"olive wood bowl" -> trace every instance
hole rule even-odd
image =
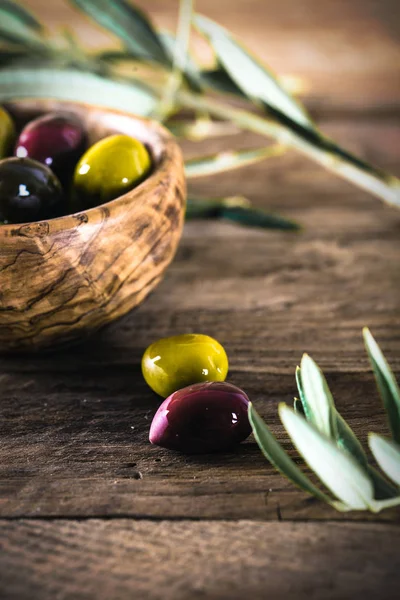
[[[109,134],[120,133],[131,135],[142,141],[150,151],[153,163],[152,172],[143,182],[127,193],[109,202],[89,210],[49,220],[18,225],[0,225],[0,352],[35,350],[69,343],[84,337],[125,314],[140,303],[159,282],[176,251],[183,227],[186,194],[183,162],[180,149],[170,134],[158,123],[116,111],[82,104],[49,100],[26,100],[9,103],[7,107],[19,128],[32,118],[53,110],[66,110],[77,114],[86,125],[90,145]]]

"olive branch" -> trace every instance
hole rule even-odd
[[[278,409],[281,421],[298,452],[329,492],[323,491],[313,483],[289,456],[276,439],[250,403],[249,408],[249,418],[256,441],[266,458],[287,478],[300,488],[339,511],[368,510],[376,513],[385,508],[400,505],[400,390],[395,378],[382,352],[369,330],[365,328],[363,332],[366,350],[373,369],[378,389],[384,405],[391,434],[391,440],[371,432],[368,437],[369,448],[385,476],[372,466],[358,438],[337,410],[326,380],[318,366],[306,353],[302,358],[301,367],[297,367],[296,376],[299,397],[294,399],[294,410],[282,402]]]
[[[126,0],[68,0],[71,4],[118,38],[121,49],[92,53],[87,51],[68,29],[55,37],[26,9],[11,0],[0,0],[0,102],[26,97],[45,97],[98,104],[162,120],[178,138],[197,140],[223,135],[227,137],[241,130],[248,130],[273,139],[274,143],[262,147],[221,153],[186,161],[186,175],[189,180],[238,168],[276,156],[289,149],[295,149],[326,168],[395,207],[400,207],[400,180],[345,150],[323,134],[302,105],[272,72],[238,42],[230,32],[211,20],[193,11],[193,0],[181,0],[176,37],[166,32],[156,30],[148,16]],[[237,195],[226,198],[193,198],[189,191],[187,216],[222,218],[248,225],[297,230],[298,224],[279,216],[253,208],[249,200]],[[193,27],[208,41],[215,55],[215,66],[210,69],[201,68],[190,54],[190,35]],[[175,118],[182,110],[195,116]]]

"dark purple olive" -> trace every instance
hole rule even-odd
[[[16,156],[22,158],[29,157],[49,166],[65,186],[71,181],[76,164],[85,150],[87,142],[85,130],[83,124],[78,117],[69,113],[51,113],[33,120],[27,124],[21,133],[16,144],[15,151]]]
[[[170,395],[160,406],[151,424],[149,439],[151,443],[170,449],[188,453],[208,453],[228,450],[248,437],[251,432],[251,428],[247,413],[249,401],[248,397],[240,388],[225,382],[207,382],[192,385],[179,390]]]
[[[62,187],[57,177],[47,166],[30,159],[8,158],[0,161],[0,223],[24,223],[52,218],[62,214],[64,206]]]

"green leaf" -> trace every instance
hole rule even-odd
[[[212,175],[239,168],[262,161],[264,159],[281,155],[285,152],[285,148],[281,145],[276,144],[257,149],[237,151],[227,151],[216,154],[185,161],[185,173],[187,178],[192,178]]]
[[[96,54],[96,60],[103,61],[107,63],[115,63],[125,61],[137,61],[140,57],[134,54],[127,50],[123,51],[115,50],[108,50]]]
[[[193,5],[193,0],[180,0],[177,33],[176,37],[173,43],[166,42],[165,40],[170,38],[164,38],[164,48],[168,44],[168,51],[172,65],[171,71],[167,80],[155,117],[161,120],[166,120],[172,113],[177,112],[177,106],[176,97],[178,90],[182,87],[182,83],[185,77],[185,72],[188,62]],[[201,90],[195,81],[194,84],[196,91]]]
[[[368,328],[364,328],[363,333],[365,346],[373,369],[378,389],[382,399],[387,416],[392,435],[394,441],[400,444],[400,390],[393,373],[383,354]]]
[[[29,12],[22,6],[11,0],[0,0],[0,21],[6,13],[12,16],[17,19],[23,24],[29,28],[39,32],[43,30],[41,23]]]
[[[303,387],[301,376],[301,370],[299,366],[298,367],[297,365],[295,374],[296,378],[296,382],[299,395],[299,398],[302,405],[304,415],[310,422],[311,418],[311,414],[310,409],[307,403]]]
[[[370,448],[379,466],[394,483],[400,486],[400,446],[394,442],[386,439],[378,434],[370,433],[368,439]]]
[[[297,449],[309,466],[332,493],[344,503],[352,509],[356,510],[373,509],[373,488],[372,483],[366,471],[362,469],[357,461],[348,454],[339,449],[335,443],[304,418],[284,404],[279,404],[279,413],[282,423]]]
[[[170,120],[165,123],[167,127],[176,137],[190,140],[191,141],[200,141],[206,139],[230,135],[236,135],[239,131],[239,129],[229,122],[211,120],[207,117],[200,117],[197,119],[192,121],[182,120]]]
[[[245,198],[236,196],[224,198],[200,198],[190,196],[187,201],[186,215],[186,219],[205,218],[229,220],[245,226],[249,226],[270,229],[278,229],[291,231],[295,231],[299,229],[299,225],[278,215],[269,213],[251,207],[251,203]]]
[[[349,508],[344,504],[336,501],[331,498],[314,485],[308,477],[301,471],[275,438],[267,426],[256,411],[250,402],[248,410],[249,420],[257,443],[265,457],[286,477],[296,485],[305,491],[322,501],[334,506],[338,510],[345,512]]]
[[[35,49],[42,52],[48,50],[41,36],[41,32],[40,28],[32,27],[32,24],[21,18],[20,12],[25,13],[24,8],[13,12],[8,7],[8,2],[6,7],[0,3],[0,42],[2,41],[27,48]]]
[[[5,69],[1,71],[0,84],[0,102],[22,98],[49,98],[87,103],[122,110],[134,114],[145,116],[150,115],[156,104],[156,100],[143,86],[132,84],[128,85],[108,80],[93,74],[70,70],[36,69]]]
[[[199,93],[202,90],[203,86],[199,70],[197,66],[189,54],[187,54],[185,64],[182,70],[184,76],[187,83],[192,90]],[[172,64],[174,50],[176,39],[172,34],[166,31],[163,31],[158,33]]]
[[[103,27],[109,30],[121,40],[126,48],[130,50],[132,54],[146,60],[151,60],[169,66],[170,62],[164,47],[157,34],[153,26],[147,17],[140,9],[124,0],[70,0],[70,2],[84,12]]]
[[[200,73],[203,83],[207,86],[219,92],[230,94],[244,98],[247,98],[243,91],[236,84],[225,70],[225,68],[219,65],[215,68],[210,70],[202,70]]]
[[[277,214],[267,212],[260,209],[228,206],[221,209],[220,214],[220,218],[234,222],[244,226],[268,229],[273,229],[291,231],[299,231],[302,227],[294,221],[284,218]]]
[[[199,31],[208,38],[216,54],[219,61],[231,78],[244,93],[255,102],[263,102],[267,105],[278,110],[299,124],[310,129],[314,129],[314,125],[302,106],[286,92],[273,74],[234,39],[227,30],[211,20],[201,15],[195,15],[194,22]]]
[[[294,398],[293,409],[294,407],[295,412],[296,412],[304,416],[305,416],[302,401],[298,398]]]
[[[398,491],[377,471],[368,462],[367,457],[360,442],[348,424],[336,409],[334,409],[333,416],[335,420],[336,426],[334,430],[336,443],[339,448],[347,452],[359,463],[362,468],[367,470],[374,486],[374,498],[381,499],[396,496]],[[304,393],[301,376],[301,369],[297,366],[296,373],[296,379],[300,397],[302,402],[305,417],[308,421],[312,422],[310,414],[310,407],[307,402]]]
[[[334,402],[326,380],[322,372],[313,359],[304,353],[301,363],[301,369],[300,373],[301,381],[300,392],[305,408],[305,413],[309,421],[326,436],[336,438],[336,425],[335,416],[336,412]]]
[[[393,507],[398,506],[400,505],[400,496],[396,496],[398,497],[388,499],[386,500],[375,501],[373,507],[374,505],[374,512],[380,512],[381,510]]]

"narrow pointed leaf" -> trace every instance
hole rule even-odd
[[[301,363],[301,381],[302,393],[305,403],[306,408],[305,412],[310,422],[326,436],[336,438],[336,428],[335,415],[336,411],[333,399],[327,383],[322,372],[313,359],[304,353]]]
[[[368,328],[364,328],[363,333],[365,346],[373,369],[378,389],[382,399],[389,423],[392,435],[394,441],[400,444],[400,390],[393,373],[383,354]]]
[[[359,463],[362,468],[367,470],[374,486],[374,498],[381,499],[397,496],[397,489],[381,475],[378,471],[368,464],[367,456],[360,442],[350,427],[337,410],[334,410],[334,417],[336,424],[335,433],[335,440],[338,447],[347,452]],[[305,416],[307,420],[312,422],[310,415],[310,408],[305,398],[301,377],[301,369],[297,366],[296,373],[296,379],[300,397],[302,401]]]
[[[239,224],[243,226],[267,229],[285,230],[293,232],[298,231],[302,228],[300,225],[294,221],[285,218],[275,213],[269,213],[260,209],[252,208],[229,206],[221,208],[220,214],[220,218]]]
[[[225,69],[225,68],[219,65],[215,68],[210,70],[202,70],[200,74],[204,85],[213,89],[216,91],[234,95],[239,97],[246,98],[247,96],[229,75]]]
[[[168,128],[176,137],[190,140],[191,141],[200,141],[206,139],[231,135],[237,135],[239,129],[229,122],[218,121],[214,121],[208,118],[199,118],[193,121],[170,120],[165,124]]]
[[[199,31],[208,38],[219,60],[237,86],[250,98],[256,101],[261,101],[285,114],[300,125],[313,129],[314,127],[312,122],[301,105],[287,93],[273,74],[234,39],[227,30],[211,20],[201,15],[195,15],[194,22]]]
[[[189,86],[194,91],[199,92],[203,89],[203,84],[200,75],[199,69],[187,52],[185,59],[186,60],[179,65]],[[163,31],[158,34],[163,44],[171,62],[173,62],[176,39],[173,35],[165,31]]]
[[[0,5],[0,41],[8,42],[20,46],[44,51],[46,46],[42,39],[39,31],[22,21],[17,15],[5,10],[4,11]]]
[[[400,494],[399,496],[385,500],[375,501],[373,504],[373,512],[379,512],[384,509],[400,506]]]
[[[17,19],[23,24],[27,27],[36,31],[42,31],[42,26],[38,20],[27,10],[20,4],[11,0],[0,0],[0,22],[1,22],[3,15],[7,13]]]
[[[278,229],[290,231],[295,231],[299,229],[299,225],[278,215],[270,213],[257,209],[251,207],[251,203],[245,198],[241,197],[211,198],[202,198],[190,196],[187,201],[186,219],[203,218],[229,220],[244,226],[256,227],[266,229]]]
[[[297,365],[295,374],[296,378],[296,382],[299,395],[300,402],[302,403],[303,411],[304,414],[308,421],[312,420],[311,419],[311,410],[307,402],[304,391],[301,376],[301,370],[299,366],[298,367]]]
[[[228,151],[204,157],[189,160],[185,162],[185,173],[187,178],[192,178],[212,175],[239,168],[262,161],[264,159],[281,155],[286,150],[282,145],[275,145],[256,149],[237,151]]]
[[[302,402],[299,398],[294,398],[293,409],[294,407],[295,412],[300,413],[301,415],[305,416],[304,409]]]
[[[383,499],[396,496],[397,492],[396,488],[388,481],[372,466],[368,464],[367,456],[360,442],[348,424],[340,414],[336,411],[337,436],[336,440],[338,447],[346,451],[359,463],[362,468],[366,469],[373,483],[374,489],[374,498],[379,499]]]
[[[393,482],[399,486],[400,486],[400,446],[394,442],[386,439],[380,435],[371,433],[369,436],[369,446],[376,460],[380,467]]]
[[[322,501],[332,505],[338,510],[344,511],[349,510],[347,506],[334,500],[315,486],[311,481],[299,468],[289,456],[278,442],[250,402],[248,413],[254,436],[260,449],[264,455],[282,474],[299,487]]]
[[[156,105],[156,99],[142,86],[128,85],[111,81],[95,75],[71,70],[37,69],[5,69],[1,71],[0,84],[0,102],[21,98],[50,98],[89,103],[99,106],[109,107],[135,114],[146,116],[150,114]]]
[[[352,457],[338,448],[334,441],[328,438],[314,426],[284,404],[279,405],[279,415],[285,428],[297,449],[309,466],[332,493],[345,504],[355,510],[371,509],[373,501],[373,488],[372,483],[368,475]]]
[[[134,55],[166,65],[170,64],[169,59],[164,47],[157,34],[153,26],[145,14],[138,8],[125,0],[113,0],[112,2],[108,0],[70,0],[70,2],[84,12],[103,27],[107,29],[117,36]]]

